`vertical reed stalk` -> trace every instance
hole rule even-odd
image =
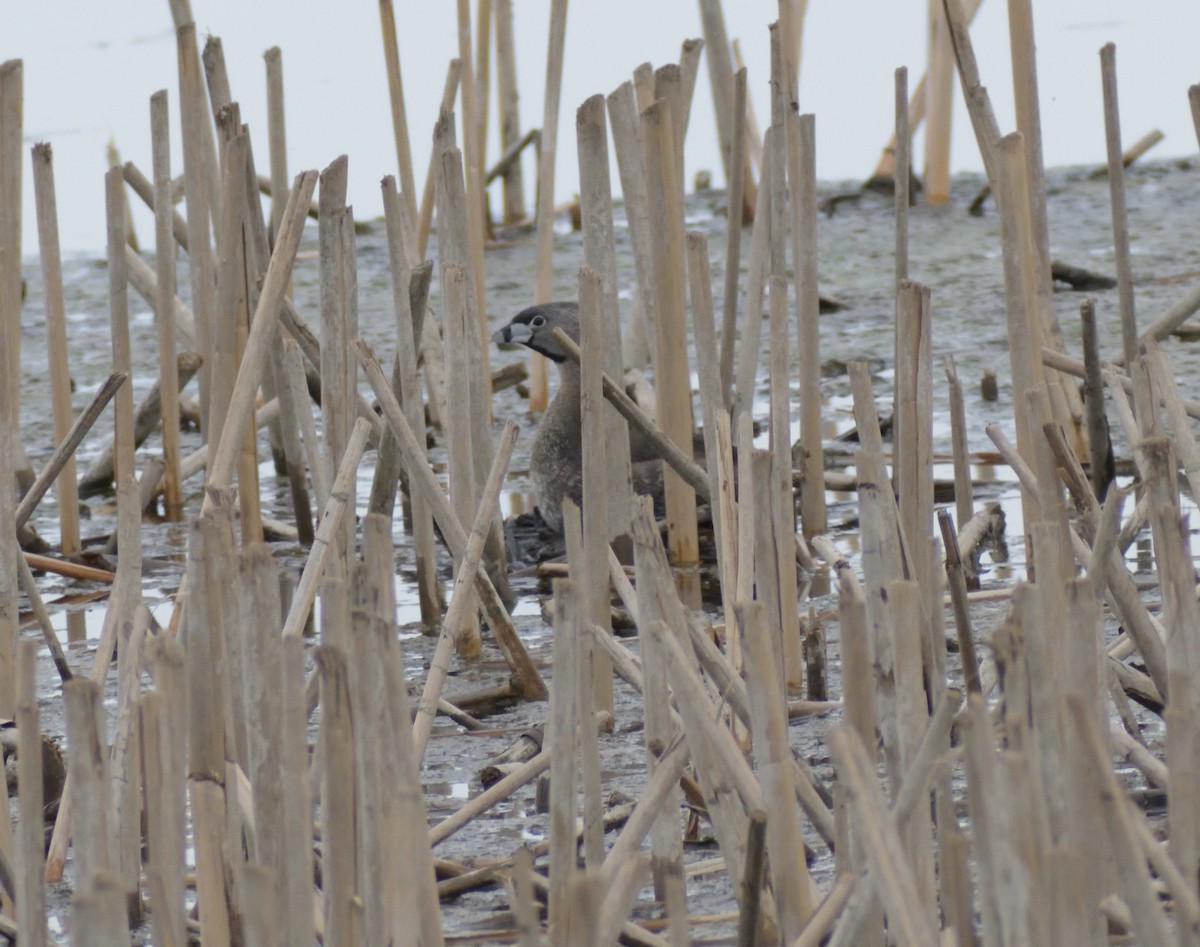
[[[39,249],[46,309],[47,345],[55,439],[60,443],[67,439],[73,420],[65,305],[58,231],[57,212],[51,149],[49,144],[34,145],[32,162],[39,237]],[[64,557],[80,552],[81,540],[76,464],[73,455],[67,458],[55,483],[60,526],[60,549]],[[85,616],[81,611],[67,613],[68,641],[81,641],[85,636]]]
[[[1116,69],[1116,46],[1109,42],[1100,50],[1106,141],[1115,263],[1118,287],[1123,353],[1126,364],[1131,365],[1138,354],[1138,341],[1125,188]]]
[[[557,136],[564,55],[567,7],[567,0],[552,0],[543,116],[537,186],[537,256],[534,297],[535,304],[552,300],[552,263],[554,208],[554,188]],[[544,411],[548,402],[548,384],[547,363],[543,356],[533,353],[530,364],[530,409],[536,412]]]
[[[513,0],[494,0],[494,5],[497,79],[501,152],[506,153],[521,139],[516,64],[517,59],[513,31]],[[521,161],[514,161],[504,173],[504,223],[511,224],[523,220],[526,214],[523,178]]]
[[[394,10],[392,0],[380,0],[379,6],[393,128],[401,188],[409,207],[409,215],[415,218],[417,213],[415,185],[402,81]]]

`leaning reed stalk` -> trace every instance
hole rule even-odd
[[[329,499],[325,507],[298,585],[293,594],[291,606],[283,625],[283,637],[302,635],[305,627],[330,555],[337,555],[336,540],[343,528],[344,520],[354,518],[346,516],[349,495],[359,462],[366,447],[369,426],[360,418],[352,430],[346,452],[340,460],[338,471],[330,490]]]
[[[415,758],[419,766],[428,742],[442,689],[449,672],[450,661],[456,636],[454,632],[467,608],[475,602],[476,597],[472,590],[476,582],[489,523],[498,507],[501,482],[507,470],[517,432],[514,422],[509,421],[498,443],[496,453],[464,552],[457,570],[449,607],[442,625],[442,632],[430,663],[430,667],[413,723],[413,741]]]
[[[397,437],[411,483],[423,492],[444,540],[452,555],[461,559],[467,547],[467,535],[424,457],[382,370],[370,349],[363,341],[357,339],[355,348],[368,380],[379,401],[384,418]],[[540,676],[518,636],[508,613],[488,574],[484,571],[476,573],[475,583],[482,605],[498,644],[514,674],[514,688],[524,696],[533,699],[545,696],[546,690]]]
[[[209,465],[209,485],[218,490],[228,489],[235,464],[250,422],[253,401],[268,353],[268,349],[303,230],[306,211],[317,182],[317,172],[308,170],[297,177],[288,201],[283,229],[277,240],[262,288],[229,404],[228,414],[221,440]],[[206,496],[205,509],[209,507],[210,499]]]

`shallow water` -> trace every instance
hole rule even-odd
[[[915,206],[910,215],[910,276],[931,285],[934,311],[934,451],[948,455],[950,426],[944,379],[936,360],[953,354],[965,387],[970,449],[992,450],[983,428],[993,420],[1012,432],[999,223],[994,213],[974,219],[963,210],[983,182],[975,175],[957,178],[953,203],[944,207]],[[818,221],[821,288],[848,306],[822,318],[822,360],[828,364],[865,356],[876,367],[876,396],[882,406],[891,400],[893,207],[891,198],[868,193]],[[1147,325],[1200,278],[1200,166],[1174,162],[1134,167],[1128,176],[1128,198],[1139,321]],[[486,735],[468,736],[440,722],[426,757],[427,798],[431,819],[441,818],[479,790],[477,770],[527,726],[544,718],[545,705],[526,703],[490,718]],[[1049,206],[1052,257],[1105,273],[1113,273],[1107,184],[1088,180],[1086,168],[1051,172]],[[91,256],[64,261],[75,409],[79,411],[111,368],[106,267]],[[24,267],[29,290],[23,317],[23,443],[37,466],[52,450],[40,270],[32,259]],[[546,817],[534,814],[530,788],[436,849],[451,858],[503,858],[520,844],[544,837]],[[358,237],[360,331],[383,358],[391,358],[394,319],[383,226],[372,221]],[[601,742],[605,789],[636,798],[645,781],[640,698],[618,681],[615,732]],[[530,303],[535,246],[527,234],[487,253],[487,301],[493,323],[500,323]],[[186,524],[150,523],[144,528],[144,555],[154,561],[145,578],[146,597],[162,623],[168,620],[186,549]],[[1007,585],[1021,573],[1023,559],[1019,499],[1009,470],[976,468],[976,476],[991,483],[977,490],[977,499],[999,499],[1008,514],[1010,563],[993,563],[984,555],[983,583]],[[397,594],[410,680],[420,680],[433,644],[414,629],[417,616],[410,540],[396,526]],[[510,513],[529,508],[528,447],[535,422],[516,389],[496,395],[496,418],[517,417],[523,428],[505,490],[504,509]],[[688,226],[708,233],[716,298],[720,300],[724,253],[724,196],[712,192],[689,199]],[[131,292],[135,401],[150,387],[156,370],[157,344],[151,311]],[[295,276],[296,304],[314,328],[319,327],[314,227],[310,227]],[[516,621],[535,659],[549,671],[551,639],[527,580]],[[504,907],[503,891],[494,889],[465,896],[446,908],[447,930],[462,931]],[[689,912],[716,915],[735,906],[723,874],[689,881]],[[555,247],[555,296],[572,297],[583,247],[580,234],[561,232]],[[822,380],[828,438],[851,426],[848,376],[830,372]],[[830,772],[823,738],[829,717],[792,722],[792,743],[823,776]],[[493,657],[475,666],[456,665],[447,697],[505,679],[504,665]],[[1185,395],[1200,396],[1200,351],[1171,340],[1166,345]],[[267,459],[260,466],[264,514],[290,520],[288,490]],[[1116,289],[1096,295],[1103,353],[1120,348]],[[854,496],[831,496],[830,519],[843,551],[856,555],[856,535],[836,526],[852,522],[858,509]],[[1056,293],[1055,306],[1070,353],[1079,354],[1078,310],[1083,294]],[[114,508],[106,498],[93,498],[83,527],[85,540],[107,536],[114,526]],[[103,603],[87,608],[89,642],[70,649],[72,666],[87,669],[103,615]],[[627,231],[618,220],[619,273],[626,310],[633,273]],[[43,706],[47,730],[62,733],[56,682],[48,669]],[[54,499],[50,494],[35,515],[36,528],[53,543],[58,535]],[[45,575],[38,581],[48,601],[87,587]],[[294,544],[275,544],[282,567],[298,575],[305,551]],[[994,369],[1000,380],[1000,401],[984,402],[977,386],[984,369]],[[82,466],[98,452],[111,424],[108,414],[79,452]],[[838,693],[837,622],[826,626],[832,692]],[[369,452],[359,474],[358,512],[363,514],[374,458]],[[976,633],[985,634],[1004,615],[1002,606],[980,609]],[[694,931],[699,940],[728,938],[733,926],[717,924]],[[764,359],[755,401],[765,416]],[[519,353],[491,352],[493,367],[520,357]],[[199,501],[199,480],[188,483],[189,509]],[[689,862],[715,854],[702,846],[689,851]],[[64,605],[51,605],[57,625],[65,629]],[[184,433],[184,451],[199,445],[196,433]],[[818,611],[836,607],[831,597],[813,600]],[[155,436],[140,451],[146,457],[160,450]],[[853,189],[849,184],[822,188],[823,196]],[[65,926],[65,900],[59,897],[54,912]],[[653,912],[644,891],[637,915]],[[821,881],[831,862],[825,857],[815,869]],[[440,308],[436,271],[432,306]],[[179,267],[180,285],[187,292],[186,269]],[[444,456],[439,447],[432,456],[439,469]],[[809,839],[818,854],[826,851],[814,836]]]

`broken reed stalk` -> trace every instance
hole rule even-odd
[[[78,491],[85,496],[110,491],[113,487],[116,468],[113,442],[107,442],[78,480]],[[133,424],[133,441],[135,449],[141,446],[159,425],[162,419],[163,391],[162,383],[159,379],[152,386],[136,409]],[[194,352],[184,352],[172,357],[172,362],[176,367],[177,391],[183,390],[196,374],[201,364],[200,356]]]
[[[438,148],[434,147],[431,152],[417,219],[416,244],[416,256],[418,262],[425,257],[434,212],[436,189],[437,165],[439,159]],[[461,59],[452,59],[449,63],[439,110],[439,123],[453,112],[454,102],[457,96],[461,79],[462,63]]]
[[[641,114],[648,180],[647,194],[651,205],[652,258],[655,274],[657,305],[653,315],[656,320],[656,414],[665,434],[679,445],[690,445],[694,426],[687,348],[677,342],[686,338],[686,321],[682,187],[678,175],[680,164],[676,153],[675,116],[667,99],[659,99]],[[678,564],[695,563],[699,555],[694,489],[671,470],[664,475],[668,528],[668,545],[672,561]],[[694,579],[686,584],[688,601],[699,604],[699,589]]]
[[[66,441],[72,426],[71,382],[68,355],[65,306],[51,147],[44,143],[35,145],[32,151],[33,175],[46,315],[47,347],[55,439],[60,443]],[[77,553],[82,549],[79,515],[79,502],[75,460],[72,452],[64,457],[60,473],[55,479],[60,528],[60,551],[65,557]],[[68,612],[68,641],[80,641],[86,636],[85,617],[81,611]]]
[[[702,39],[687,39],[682,42],[679,63],[680,96],[682,112],[679,130],[680,151],[681,159],[692,106],[700,59],[704,44]]]
[[[624,364],[641,369],[651,362],[654,339],[654,323],[652,317],[655,295],[653,268],[651,264],[649,208],[646,193],[646,169],[640,127],[639,109],[633,84],[627,81],[610,93],[606,100],[617,162],[626,220],[633,244],[636,285],[630,324],[623,342]]]
[[[600,424],[584,442],[609,445],[599,456],[605,460],[601,483],[605,484],[604,516],[594,522],[603,525],[605,541],[625,533],[631,512],[629,431],[626,423],[617,412],[603,407],[601,374],[621,378],[623,371],[620,319],[617,298],[618,284],[613,223],[612,192],[608,161],[608,146],[604,97],[599,94],[588,99],[577,111],[576,122],[580,168],[580,201],[585,263],[596,276],[594,306],[588,311],[580,310],[584,350],[602,353],[602,359],[590,359],[580,367],[585,400],[594,395]],[[585,485],[588,481],[588,456],[585,456]],[[581,305],[583,287],[581,270]]]
[[[318,240],[322,350],[321,376],[324,461],[329,471],[335,470],[345,452],[354,415],[357,368],[351,364],[350,340],[357,337],[357,282],[352,213],[346,204],[348,169],[348,157],[342,154],[320,173]],[[334,554],[331,564],[332,577],[341,579],[354,539],[354,523],[344,518],[341,531],[334,538]]]
[[[537,181],[536,273],[535,271],[534,304],[552,301],[552,269],[555,167],[559,112],[564,56],[567,9],[567,0],[552,0],[551,7],[542,131]],[[543,412],[548,404],[548,366],[545,357],[532,353],[530,365],[530,411]]]
[[[1107,159],[1113,233],[1114,259],[1117,277],[1123,353],[1125,364],[1132,364],[1138,353],[1138,340],[1125,187],[1122,159],[1120,119],[1116,70],[1116,46],[1109,42],[1100,50]]]
[[[286,134],[286,115],[284,100],[282,54],[279,46],[274,46],[263,53],[266,75],[267,97],[268,154],[271,186],[271,193],[280,197],[271,199],[270,234],[272,245],[282,226],[284,207],[283,195],[288,189]]]
[[[28,560],[25,555],[18,555],[17,560],[19,582],[29,600],[30,608],[42,632],[43,637],[61,680],[65,682],[73,676],[61,643],[39,591]]]

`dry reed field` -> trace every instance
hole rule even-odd
[[[51,143],[22,143],[22,62],[0,63],[0,709],[11,818],[0,820],[0,936],[23,945],[422,945],[482,943],[605,945],[1200,945],[1200,613],[1189,516],[1200,482],[1193,384],[1173,369],[1172,338],[1200,307],[1195,271],[1165,306],[1137,313],[1125,172],[1158,138],[1123,145],[1113,44],[1100,54],[1114,279],[1052,259],[1031,0],[1008,0],[1012,76],[980,76],[968,27],[982,0],[933,2],[926,73],[895,72],[895,123],[875,174],[861,189],[820,201],[815,174],[817,120],[797,106],[805,0],[779,0],[769,63],[740,64],[718,0],[699,0],[704,38],[682,38],[678,62],[638,67],[629,81],[580,103],[560,101],[568,2],[552,0],[540,127],[520,124],[511,0],[458,0],[458,57],[448,64],[435,129],[409,128],[393,0],[379,0],[398,170],[382,179],[389,316],[383,345],[360,322],[363,237],[346,200],[350,158],[332,151],[325,169],[289,172],[284,105],[283,52],[267,50],[268,129],[243,125],[219,38],[201,44],[189,0],[170,0],[178,51],[178,102],[160,90],[148,102],[154,150],[106,172],[109,376],[76,412],[71,378],[83,331],[68,317]],[[526,569],[502,516],[507,477],[555,389],[546,358],[494,366],[493,332],[511,318],[488,293],[503,247],[532,247],[527,305],[551,302],[568,219],[582,247],[569,276],[581,337],[556,336],[579,380],[582,502],[564,501],[561,557]],[[998,239],[968,252],[1001,257],[1007,361],[983,453],[953,358],[935,367],[937,287],[910,278],[910,208],[950,203],[949,123],[955,95],[966,100],[987,180],[970,210],[998,218]],[[880,190],[895,196],[887,271],[889,389],[862,357],[844,368],[855,437],[834,442],[822,350],[843,326],[821,318],[819,217]],[[23,298],[20,197],[30,181],[36,197],[39,325],[44,325],[53,445],[33,444],[22,344],[36,302]],[[708,85],[721,139],[723,229],[689,227],[682,167],[690,115]],[[1004,516],[974,494],[982,454],[1018,482],[1020,566],[980,588],[980,557],[1003,543]],[[165,519],[187,533],[167,609],[151,602],[146,530]],[[582,189],[569,209],[553,205],[559,118],[574,107]],[[664,461],[660,510],[633,489],[630,431]],[[513,606],[534,573],[549,586],[541,643]],[[1080,305],[1079,328],[1060,326],[1054,283],[1116,289]],[[512,805],[544,814],[544,836],[504,837],[488,821]],[[436,783],[454,754],[481,775],[448,810]],[[154,310],[155,354],[133,352],[130,289]],[[1016,83],[1017,129],[1000,129],[983,81]],[[80,497],[116,498],[110,533],[86,538]],[[47,601],[48,576],[103,620],[89,650],[85,609]],[[770,114],[752,114],[748,74],[771,84]],[[153,242],[132,232],[131,200],[154,210]],[[519,385],[521,418],[499,419],[494,394]],[[499,108],[500,160],[486,165],[490,103]],[[399,627],[399,593],[415,600],[421,635]],[[433,138],[429,167],[413,168],[409,136]],[[1200,138],[1200,84],[1180,91]],[[949,451],[935,451],[935,414],[949,417]],[[490,760],[476,749],[485,733],[512,745]],[[1101,324],[1111,315],[1120,351],[1101,352]],[[521,154],[535,150],[537,180],[523,181]],[[621,768],[634,796],[610,799]],[[135,364],[154,369],[135,400]],[[1142,546],[1149,565],[1132,571],[1128,550]],[[57,522],[37,508],[53,487]]]

